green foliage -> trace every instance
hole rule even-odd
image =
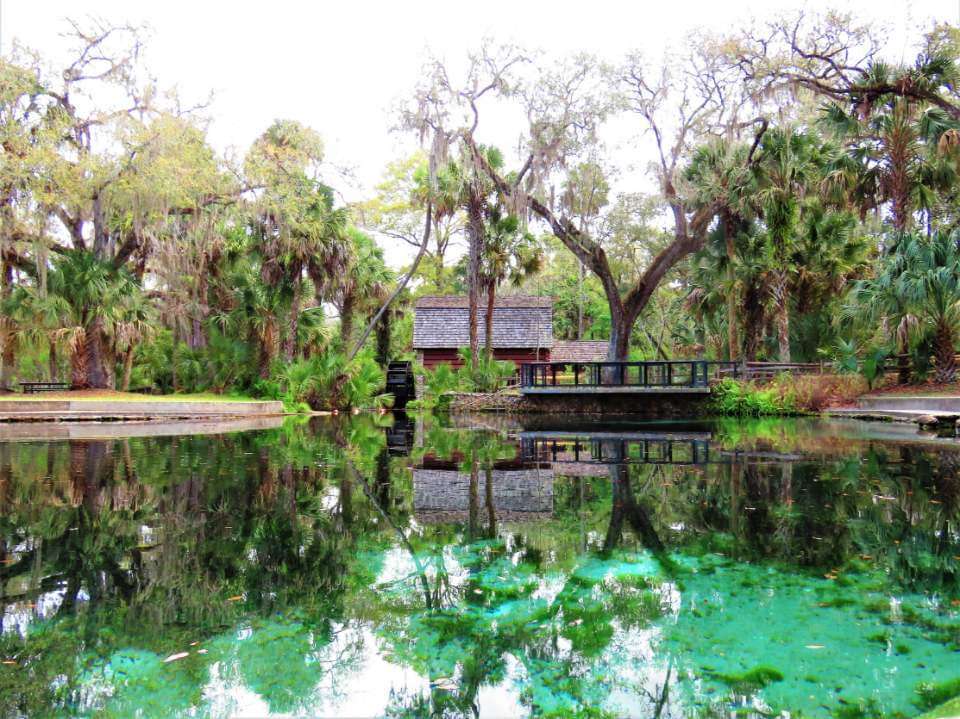
[[[953,679],[936,683],[928,682],[920,683],[916,688],[916,692],[918,696],[916,703],[920,708],[927,709],[931,709],[950,700],[960,697],[960,676]]]
[[[866,380],[870,388],[873,388],[879,381],[883,379],[884,371],[887,361],[892,353],[889,347],[873,347],[868,349],[862,361],[860,369],[861,373]]]
[[[717,673],[715,676],[738,693],[751,694],[775,682],[784,681],[784,675],[778,669],[767,666],[757,666],[740,673]]]
[[[368,351],[362,352],[349,364],[340,352],[329,351],[305,360],[298,360],[288,364],[277,364],[269,382],[261,385],[262,391],[282,400],[289,409],[297,409],[305,405],[315,410],[381,407],[388,404],[390,396],[382,394],[385,381],[384,373]]]
[[[461,348],[458,353],[464,366],[459,370],[461,391],[478,392],[495,392],[500,390],[517,375],[517,368],[513,362],[498,360],[493,357],[489,357],[481,350],[476,360],[476,365],[474,369],[470,348]]]
[[[736,416],[792,415],[799,413],[791,395],[781,393],[777,387],[773,386],[762,388],[751,383],[726,378],[712,387],[710,401],[711,409],[718,414]]]

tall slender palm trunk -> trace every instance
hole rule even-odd
[[[492,280],[487,285],[487,303],[485,321],[485,355],[488,360],[492,359],[493,353],[493,340],[496,285]]]
[[[936,368],[935,378],[936,382],[945,384],[955,382],[957,370],[953,332],[953,328],[948,322],[941,318],[937,323],[934,341]]]
[[[341,308],[340,327],[340,337],[345,352],[349,350],[350,341],[353,334],[355,309],[355,299],[352,293],[347,293],[343,299]]]
[[[56,342],[50,340],[48,343],[48,361],[49,381],[54,382],[58,380],[59,371],[58,364],[58,355]]]
[[[0,389],[10,388],[11,386],[16,356],[15,347],[16,342],[14,333],[8,329],[0,332],[0,343],[2,343],[2,352],[0,352]],[[0,273],[0,299],[6,299],[12,291],[13,281],[13,268],[11,264],[4,261]]]
[[[482,198],[472,194],[468,203],[468,237],[469,245],[468,268],[469,342],[471,358],[471,369],[476,370],[479,350],[478,313],[479,304],[480,264],[481,248],[484,236],[484,227],[482,215]]]
[[[728,359],[732,361],[736,359],[738,354],[737,299],[737,293],[735,287],[736,278],[735,263],[735,248],[731,229],[728,221],[725,217],[722,222],[728,264],[727,269],[727,282],[728,286],[726,295],[727,313],[727,339]]]
[[[791,362],[789,328],[789,296],[787,271],[781,269],[775,270],[771,291],[774,307],[774,323],[777,336],[780,362]]]
[[[130,386],[134,356],[135,354],[135,346],[132,342],[127,348],[124,355],[124,361],[121,391],[128,391]]]
[[[289,316],[289,323],[287,335],[284,341],[283,352],[284,359],[287,363],[291,363],[295,356],[298,330],[299,324],[300,304],[301,300],[299,287],[294,287]]]

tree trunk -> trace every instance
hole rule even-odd
[[[355,299],[352,293],[347,293],[343,298],[340,315],[340,336],[342,345],[345,352],[350,344],[350,339],[353,333]]]
[[[12,331],[5,333],[2,338],[3,342],[2,354],[0,354],[0,364],[2,364],[2,368],[0,368],[0,389],[12,389],[13,379],[15,371],[16,359],[16,337]]]
[[[789,296],[787,271],[783,270],[775,270],[772,288],[772,297],[774,305],[774,320],[777,336],[780,362],[791,362],[789,327]]]
[[[487,285],[487,304],[485,320],[485,352],[487,360],[493,359],[493,331],[495,302],[496,286],[496,282],[490,281]]]
[[[135,353],[135,347],[132,342],[128,347],[124,355],[124,363],[121,391],[128,391],[130,386],[134,355]]]
[[[271,365],[274,358],[276,346],[276,320],[271,316],[265,320],[266,324],[260,341],[258,365],[259,369],[259,377],[262,379],[268,379],[270,375]]]
[[[733,234],[728,219],[724,218],[721,223],[725,241],[728,265],[727,270],[727,337],[728,359],[732,361],[736,360],[738,352],[737,319],[737,294],[735,290],[735,250]]]
[[[0,389],[11,389],[12,380],[16,355],[15,350],[15,338],[12,331],[6,331],[0,334],[0,342],[2,342],[2,353],[0,353]],[[13,277],[13,266],[7,262],[3,262],[0,278],[1,283],[0,290],[0,300],[6,299],[12,293]]]
[[[578,314],[576,338],[579,341],[583,339],[584,329],[584,290],[585,268],[583,263],[578,260]]]
[[[953,383],[956,378],[956,369],[955,351],[952,326],[942,318],[937,323],[934,341],[936,364],[935,382],[943,384]]]
[[[762,287],[758,282],[754,281],[749,283],[745,289],[743,302],[744,308],[744,326],[743,349],[741,357],[743,361],[756,361],[763,327],[765,320],[765,314],[762,296]]]
[[[299,283],[294,288],[290,311],[288,333],[284,341],[283,354],[284,360],[288,363],[293,362],[295,356],[297,336],[298,331],[301,297],[300,297]]]
[[[55,342],[52,340],[48,342],[48,362],[49,380],[52,382],[57,382],[59,372],[58,365],[58,360],[57,347]]]
[[[629,354],[630,339],[637,316],[630,316],[622,307],[611,307],[611,330],[608,351],[607,360],[613,362],[626,362]]]
[[[97,316],[86,329],[82,349],[86,370],[85,382],[81,386],[82,388],[113,389],[113,361],[104,329],[103,317]]]
[[[204,348],[209,344],[203,324],[205,312],[201,309],[198,314],[192,318],[192,330],[190,340],[190,345],[191,349],[199,349]],[[199,307],[205,307],[208,300],[208,272],[206,268],[201,266],[198,276],[198,284],[197,295],[199,299]]]
[[[888,145],[890,172],[889,181],[891,201],[891,211],[894,227],[899,232],[904,232],[909,228],[912,218],[910,192],[912,183],[909,170],[909,159],[910,149],[906,141],[907,133],[902,132],[903,128],[898,128],[902,131],[894,133],[896,140]],[[895,101],[895,117],[904,110],[900,105],[904,100]]]
[[[171,388],[174,393],[178,391],[177,356],[178,331],[176,323],[174,323],[172,334],[171,363]]]
[[[376,324],[376,360],[379,365],[384,368],[388,365],[391,353],[391,316],[389,311],[382,313]]]
[[[901,338],[898,344],[898,383],[904,385],[909,384],[911,380],[911,369],[908,344],[905,338]]]
[[[476,370],[479,350],[478,327],[479,285],[481,247],[484,235],[484,229],[481,211],[482,198],[471,195],[468,205],[468,233],[469,247],[468,270],[469,339],[471,369]]]

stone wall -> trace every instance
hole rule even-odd
[[[460,393],[452,396],[449,406],[451,413],[490,412],[563,414],[629,414],[653,419],[696,418],[708,414],[709,394],[667,394],[539,395],[523,395],[500,393]]]
[[[527,411],[524,406],[524,397],[518,394],[498,393],[458,393],[451,396],[449,406],[450,411],[459,413],[470,412],[520,412]]]

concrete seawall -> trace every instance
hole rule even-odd
[[[209,435],[272,429],[282,426],[285,418],[281,415],[264,416],[188,419],[159,419],[145,420],[127,419],[115,422],[89,421],[76,422],[72,421],[0,422],[0,442],[68,440],[101,440],[192,435],[200,434]]]
[[[204,419],[277,416],[284,414],[282,403],[277,401],[254,402],[250,401],[178,401],[174,400],[152,401],[68,400],[17,399],[0,401],[0,421],[10,422],[23,421],[80,421],[168,419]]]

